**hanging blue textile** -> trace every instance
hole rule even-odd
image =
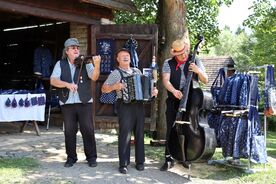
[[[237,125],[239,118],[231,117],[223,117],[219,131],[219,135],[218,135],[221,145],[222,149],[222,153],[224,157],[229,157],[233,155],[233,150]]]
[[[101,74],[107,74],[111,73],[112,70],[114,70],[114,64],[115,66],[114,57],[114,39],[108,39],[104,38],[102,39],[97,39],[96,44],[96,53],[101,56],[101,60],[100,69]]]
[[[269,100],[269,90],[270,88],[275,87],[274,71],[274,67],[272,65],[268,65],[266,71],[265,79],[265,83],[264,98],[265,104],[264,104],[266,109],[268,109],[270,107]]]
[[[239,98],[241,91],[242,84],[244,79],[244,75],[238,74],[234,75],[234,76],[232,80],[233,83],[231,91],[231,95],[230,104],[232,105],[236,105],[236,107],[239,103]]]
[[[210,128],[213,128],[215,132],[217,143],[217,147],[221,147],[221,145],[219,139],[219,132],[220,126],[222,119],[223,116],[222,116],[220,111],[216,112],[212,112],[208,114],[208,126],[209,124]]]
[[[247,117],[240,117],[242,118],[238,118],[238,122],[236,131],[234,144],[233,149],[233,159],[244,158],[248,158],[250,155],[250,134],[249,123],[251,123],[248,119]]]
[[[43,45],[44,46],[40,46],[34,50],[33,70],[33,72],[36,74],[42,75],[42,77],[46,77],[46,78],[50,77],[51,73],[51,71],[50,70],[53,65],[53,61],[51,51]]]
[[[222,69],[219,69],[218,73],[213,83],[212,84],[211,88],[211,92],[214,103],[215,107],[216,106],[220,103],[219,100],[219,95],[222,88],[223,83],[225,80],[225,73],[224,68],[220,68]]]
[[[267,161],[267,156],[265,139],[264,135],[262,135],[260,118],[256,107],[251,107],[249,112],[249,119],[251,122],[251,134],[250,138],[251,138],[250,150],[251,158],[250,156],[250,161],[256,163],[266,163]]]
[[[134,39],[133,39],[131,35],[131,38],[127,40],[124,46],[126,48],[130,51],[131,59],[131,66],[135,68],[138,68],[139,59],[136,50],[138,46],[138,42]]]
[[[249,99],[250,85],[250,77],[247,75],[245,75],[243,79],[242,85],[241,86],[239,98],[239,102],[238,105],[243,107],[247,107],[249,103]]]
[[[227,105],[231,104],[231,98],[232,90],[234,82],[234,80],[236,76],[236,74],[228,78],[229,80],[229,82],[227,84],[226,86],[225,84],[226,90],[223,100],[223,105]]]

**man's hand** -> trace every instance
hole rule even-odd
[[[189,70],[195,73],[199,76],[199,79],[202,83],[207,84],[208,80],[208,78],[207,74],[198,67],[195,63],[191,63],[189,67]]]
[[[155,98],[158,94],[158,90],[155,86],[152,91],[152,96],[155,96]]]
[[[122,83],[119,82],[117,83],[112,86],[113,88],[113,90],[119,91],[125,88],[125,85]]]
[[[183,96],[182,92],[179,90],[175,90],[177,89],[173,90],[172,94],[178,99],[180,100]]]
[[[72,83],[67,83],[66,88],[67,88],[72,92],[76,92],[78,88],[78,86],[76,84]]]
[[[95,56],[93,56],[92,59],[95,67],[98,68],[100,67],[101,60],[101,56],[99,55]]]
[[[191,71],[197,74],[201,73],[201,69],[194,63],[191,63],[189,66],[189,71]]]

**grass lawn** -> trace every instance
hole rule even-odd
[[[252,167],[250,168],[264,170],[262,171],[251,174],[247,173],[243,170],[223,165],[218,164],[214,165],[209,165],[206,163],[199,163],[193,164],[194,169],[192,171],[192,177],[197,178],[206,179],[206,181],[210,180],[214,181],[223,181],[223,183],[233,183],[237,184],[242,183],[270,184],[276,184],[276,132],[268,132],[267,139],[267,151],[269,163],[264,166],[264,164],[255,164],[250,166]],[[154,150],[149,144],[151,138],[145,137],[146,151],[146,156],[157,161],[164,162],[164,147],[154,147]],[[215,153],[212,159],[213,160],[223,159],[222,153],[221,149],[217,148]],[[248,164],[248,159],[241,159],[241,163]]]
[[[34,169],[39,166],[38,162],[35,159],[29,158],[4,159],[0,158],[0,183],[6,184],[7,183],[24,183],[24,177],[29,171]]]

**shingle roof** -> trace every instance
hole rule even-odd
[[[219,69],[223,67],[227,66],[227,64],[233,64],[234,62],[234,60],[229,56],[213,56],[211,57],[201,57],[201,62],[202,60],[203,64],[205,67],[208,77],[208,82],[206,86],[204,88],[208,90],[211,86],[217,75]]]

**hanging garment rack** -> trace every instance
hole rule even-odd
[[[250,158],[250,155],[248,158],[248,163],[247,165],[243,164],[240,164],[239,159],[238,162],[235,162],[235,160],[227,160],[227,158],[222,159],[218,160],[210,160],[209,159],[208,164],[220,164],[236,168],[240,169],[245,170],[246,173],[254,173],[258,171],[261,171],[266,170],[266,163],[264,163],[264,169],[252,169]],[[223,111],[222,109],[221,113],[226,116],[235,117],[240,117],[244,115],[247,115],[249,111],[249,107],[252,106],[257,107],[255,106],[250,104],[251,94],[251,89],[249,92],[249,103],[247,108],[239,106],[231,105],[220,105],[216,107],[216,110],[220,110],[219,109],[232,107],[233,108],[243,108],[243,110],[227,110]],[[259,71],[255,71],[258,70],[265,69],[265,73],[268,66],[275,66],[272,64],[268,65],[267,63],[266,65],[251,67],[249,67],[249,72],[248,70],[247,74],[252,75],[257,75],[262,73]],[[265,143],[265,149],[266,147],[267,127],[267,118],[265,114],[261,112],[259,112],[259,115],[263,115],[264,117],[264,123],[263,127]],[[236,73],[240,73],[242,72],[238,72]]]

